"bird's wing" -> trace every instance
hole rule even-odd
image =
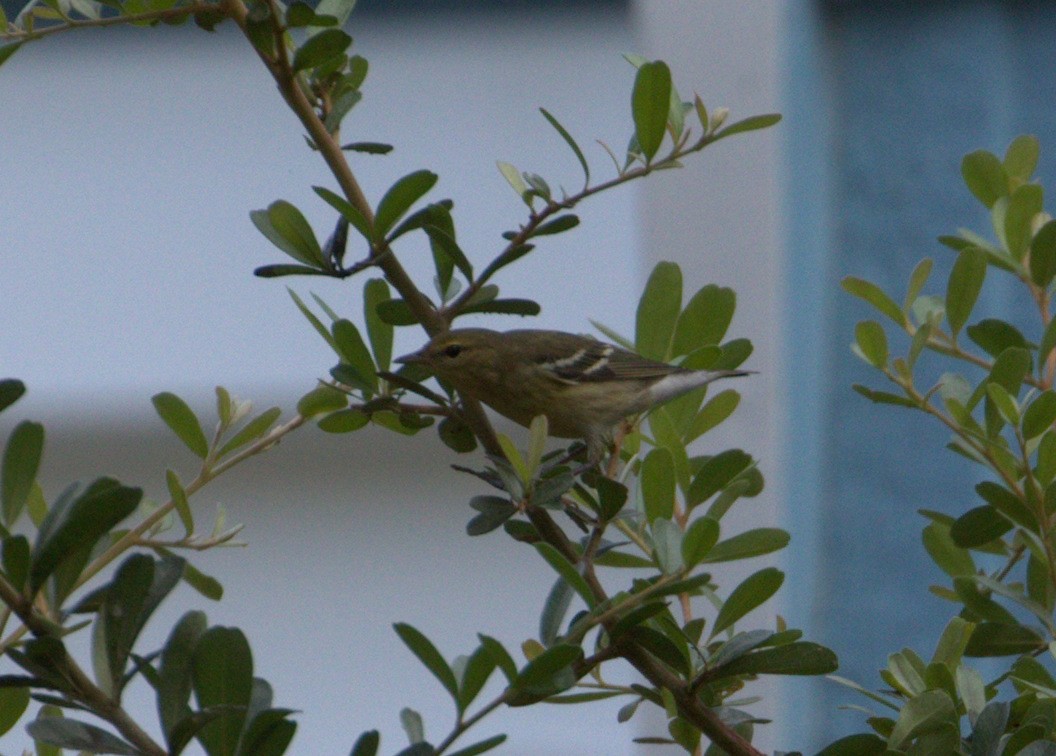
[[[562,349],[563,357],[548,356],[540,360],[539,364],[548,370],[560,381],[571,383],[659,378],[681,369],[677,367],[647,359],[636,354],[596,340],[581,340],[571,354]]]

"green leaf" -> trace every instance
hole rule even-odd
[[[799,676],[829,674],[838,668],[837,656],[829,649],[813,642],[798,641],[782,645],[763,649],[744,655],[715,671],[716,676],[723,678],[745,674],[795,675]]]
[[[395,148],[392,145],[384,143],[363,141],[348,143],[341,145],[342,150],[359,152],[364,154],[383,155],[387,154]]]
[[[1056,477],[1056,431],[1051,430],[1045,432],[1037,446],[1037,464],[1035,470],[1035,474],[1041,484],[1048,486]]]
[[[534,316],[539,314],[541,310],[540,305],[536,302],[531,300],[511,298],[507,299],[495,299],[469,304],[461,308],[459,315],[474,313],[507,314],[526,316]]]
[[[714,142],[735,134],[768,128],[776,124],[781,121],[782,115],[776,114],[763,114],[749,117],[733,123],[720,131],[715,136]]]
[[[499,734],[491,737],[450,753],[449,756],[476,756],[491,750],[505,742],[508,737],[504,734]]]
[[[718,345],[725,335],[733,316],[736,305],[736,295],[732,289],[715,285],[707,285],[696,292],[679,315],[676,323],[671,350],[672,357],[688,354],[706,345]]]
[[[332,412],[344,408],[348,402],[348,398],[345,393],[331,386],[321,385],[306,394],[298,401],[297,410],[302,417],[311,417]]]
[[[864,359],[875,367],[882,369],[887,366],[888,354],[888,346],[885,332],[880,324],[874,321],[869,320],[859,322],[855,329],[857,351]]]
[[[969,638],[974,629],[974,624],[959,617],[954,617],[948,622],[941,635],[932,659],[932,663],[944,664],[952,671],[959,665]]]
[[[984,481],[975,487],[976,493],[996,510],[1010,519],[1017,524],[1028,528],[1037,527],[1032,515],[1022,500],[1009,490],[998,484],[991,481]]]
[[[545,600],[540,614],[539,625],[539,639],[544,647],[553,646],[561,636],[561,628],[572,602],[574,591],[564,579],[558,577],[552,586]]]
[[[9,528],[20,518],[32,490],[38,472],[44,444],[44,427],[39,423],[23,421],[14,428],[9,437],[0,466],[0,504],[2,504],[3,524]]]
[[[307,26],[315,19],[315,11],[307,4],[298,0],[290,5],[286,10],[286,23],[288,27],[297,28]]]
[[[152,398],[152,402],[158,414],[165,423],[190,450],[198,457],[204,459],[208,454],[209,449],[207,441],[198,419],[188,405],[176,395],[168,392],[157,393]]]
[[[903,707],[893,730],[888,739],[889,748],[902,750],[914,739],[958,722],[958,718],[955,705],[946,692],[941,690],[929,690],[907,701]]]
[[[654,556],[658,565],[665,574],[674,574],[684,567],[682,560],[682,531],[680,527],[669,519],[659,518],[651,522],[651,527],[654,551]]]
[[[674,510],[676,481],[675,477],[674,460],[669,450],[660,446],[651,450],[642,463],[640,474],[640,482],[647,521],[651,524],[658,518],[672,519]]]
[[[549,202],[552,198],[552,191],[543,177],[537,174],[529,172],[524,172],[522,176],[529,186],[532,194],[540,197]]]
[[[1008,194],[1008,183],[1004,169],[996,156],[987,151],[980,150],[966,155],[962,161],[962,174],[966,184],[973,195],[988,208],[992,208],[995,202]]]
[[[1011,142],[1006,152],[1003,162],[1003,168],[1005,173],[1009,178],[1013,178],[1023,182],[1029,181],[1036,168],[1040,151],[1040,146],[1037,137],[1030,135],[1020,135]]]
[[[636,607],[625,614],[608,630],[609,637],[613,640],[617,640],[634,628],[668,609],[668,605],[661,601],[652,601]]]
[[[929,258],[923,258],[915,267],[910,277],[906,298],[903,305],[903,313],[908,313],[916,300],[930,275],[933,265],[933,261]]]
[[[635,126],[635,137],[647,161],[651,161],[659,149],[664,137],[668,121],[672,85],[670,69],[662,60],[642,64],[638,69],[632,93],[632,114]]]
[[[720,533],[720,527],[718,521],[706,516],[698,518],[692,522],[686,530],[682,540],[682,555],[685,566],[690,569],[703,561],[718,541]]]
[[[202,612],[192,611],[183,615],[171,632],[161,653],[158,681],[156,685],[159,718],[168,743],[172,746],[171,737],[177,724],[191,713],[188,704],[191,688],[191,666],[194,649],[207,627],[206,615]]]
[[[252,657],[249,645],[243,633],[237,628],[214,626],[201,635],[194,649],[192,661],[192,682],[199,709],[204,710],[213,707],[222,707],[221,713],[198,732],[197,737],[209,754],[234,754],[246,719],[246,709],[250,704],[252,688]]]
[[[951,271],[948,283],[945,303],[946,315],[954,339],[968,319],[979,295],[986,273],[986,256],[981,250],[970,248],[961,252]]]
[[[370,730],[362,733],[353,746],[350,756],[376,756],[380,743],[380,733],[376,730]]]
[[[21,592],[24,588],[28,576],[30,564],[30,548],[28,540],[23,534],[5,537],[2,542],[2,563],[4,572],[13,586]]]
[[[161,602],[178,583],[186,560],[171,556],[155,564],[152,558],[142,554],[132,554],[121,564],[107,590],[97,617],[97,631],[105,642],[104,657],[97,666],[97,676],[102,686],[113,695],[121,690],[126,666],[134,644],[147,621]]]
[[[15,379],[0,379],[0,412],[15,403],[21,396],[25,394],[26,389],[25,385],[22,381]]]
[[[350,321],[346,319],[337,319],[332,326],[332,334],[342,360],[348,364],[361,379],[360,385],[355,386],[370,394],[374,393],[377,388],[377,376],[373,359],[357,327]]]
[[[306,40],[296,51],[291,65],[295,71],[299,71],[324,65],[336,57],[343,55],[352,42],[351,36],[338,29],[329,28],[320,31]]]
[[[16,42],[0,46],[0,65],[3,65],[21,46],[23,42]]]
[[[956,545],[951,536],[950,528],[934,522],[923,528],[922,537],[925,549],[939,567],[951,577],[975,574],[975,566],[971,556],[967,550]]]
[[[283,756],[297,729],[296,723],[287,717],[294,711],[289,709],[269,708],[254,714],[240,740],[238,756]],[[259,680],[254,682],[264,682]]]
[[[590,175],[589,165],[582,151],[571,135],[557,120],[553,115],[544,108],[540,108],[540,112],[559,134],[574,153],[584,172],[584,180],[585,186],[589,185]]]
[[[321,0],[314,9],[317,15],[329,16],[334,18],[338,27],[343,27],[347,22],[354,7],[355,7],[357,0]],[[310,31],[310,34],[315,32]]]
[[[362,99],[362,94],[360,91],[346,88],[333,101],[329,111],[324,120],[324,126],[328,132],[332,134],[336,133],[340,127],[341,123],[344,118]]]
[[[299,210],[292,204],[284,200],[276,200],[265,210],[258,210],[250,213],[251,220],[261,233],[277,247],[296,260],[311,267],[322,269],[327,267],[325,257],[310,225]]]
[[[513,682],[518,673],[516,665],[512,658],[499,641],[487,635],[477,634],[483,648],[487,651],[509,682]]]
[[[580,573],[575,565],[571,564],[557,549],[545,542],[533,544],[537,552],[580,597],[588,607],[593,608],[597,602],[585,579]]]
[[[1008,250],[1012,257],[1019,261],[1023,261],[1030,243],[1033,232],[1032,226],[1034,217],[1043,210],[1042,186],[1035,184],[1023,184],[1014,189],[1010,195],[1004,220],[1004,235]]]
[[[393,327],[381,320],[377,313],[377,307],[381,302],[388,301],[391,297],[389,286],[384,279],[377,278],[368,280],[364,287],[364,312],[366,327],[376,364],[380,370],[388,370],[391,364],[393,344]]]
[[[583,650],[577,646],[566,644],[559,644],[547,649],[529,662],[510,683],[510,695],[507,701],[508,706],[522,706],[531,704],[562,692],[572,687],[577,679],[573,666],[583,658]]]
[[[471,264],[454,237],[454,227],[448,215],[447,220],[447,229],[436,225],[436,221],[422,227],[428,236],[441,282],[446,286],[450,283],[452,265],[457,268],[467,279],[472,279],[473,269]]]
[[[436,184],[439,176],[427,170],[420,170],[407,175],[398,180],[385,194],[379,203],[376,213],[374,226],[377,241],[382,239],[401,217],[423,196]]]
[[[818,752],[817,756],[881,756],[887,752],[887,746],[885,741],[876,735],[869,733],[862,733],[844,737],[830,744]]]
[[[991,506],[985,505],[972,509],[960,516],[950,529],[950,535],[955,545],[964,548],[975,548],[987,544],[1000,537],[1010,530],[1013,526],[1011,522],[1000,514]]]
[[[1025,439],[1030,440],[1041,435],[1056,422],[1056,391],[1046,390],[1037,396],[1027,408],[1023,414],[1022,427],[1022,432]]]
[[[747,614],[769,600],[783,584],[784,573],[770,566],[752,574],[736,587],[724,603],[714,621],[709,638],[713,638],[722,631],[730,627]]]
[[[136,509],[143,495],[142,489],[123,486],[113,479],[101,478],[90,484],[84,492],[77,497],[73,489],[69,489],[56,501],[41,524],[33,551],[29,579],[29,591],[32,596],[41,588],[46,580],[63,562],[95,544],[107,532]]]
[[[969,338],[993,357],[997,357],[1001,352],[1010,347],[1027,348],[1027,343],[1021,332],[1014,326],[1004,321],[993,319],[985,319],[966,328],[966,332]]]
[[[337,354],[337,347],[329,330],[292,289],[286,288],[295,305],[316,331],[327,343]]]
[[[468,453],[477,448],[477,440],[471,429],[461,421],[451,417],[447,417],[440,421],[438,428],[438,433],[442,442],[457,453]]]
[[[686,496],[686,505],[691,509],[715,495],[751,467],[754,463],[750,455],[739,449],[730,449],[713,456],[705,461],[693,479]]]
[[[531,234],[531,237],[558,234],[576,227],[580,222],[578,216],[571,214],[567,214],[558,217],[537,227]]]
[[[357,408],[346,408],[326,415],[317,422],[317,426],[326,433],[347,433],[359,430],[369,424],[371,416]]]
[[[63,748],[98,753],[138,756],[142,753],[139,749],[107,731],[93,725],[64,717],[48,717],[36,719],[26,725],[26,730],[34,740]]]
[[[214,601],[220,601],[223,595],[223,588],[218,580],[202,572],[187,561],[184,566],[182,578],[187,584],[204,597]]]
[[[641,356],[660,361],[666,360],[670,352],[672,337],[681,309],[682,275],[678,265],[670,262],[660,262],[654,267],[638,305],[636,321],[636,349]]]
[[[501,161],[497,161],[497,166],[503,176],[518,195],[526,202],[531,201],[528,195],[529,189],[517,168],[511,164]]]
[[[987,396],[997,409],[1004,421],[1013,427],[1018,426],[1020,416],[1018,404],[1014,398],[1000,385],[996,383],[986,383]]]
[[[458,711],[463,714],[476,698],[497,666],[495,660],[485,647],[481,645],[467,658],[461,674],[459,682]]]
[[[988,381],[997,383],[1001,386],[1013,397],[1017,396],[1024,379],[1031,369],[1031,354],[1027,349],[1017,348],[1008,348],[998,355],[991,370]]]
[[[254,441],[263,436],[270,430],[281,414],[281,409],[277,407],[272,407],[252,419],[229,439],[220,449],[217,456],[221,457]]]
[[[720,542],[714,546],[703,561],[705,563],[715,563],[745,559],[770,553],[782,549],[789,543],[790,537],[786,531],[776,528],[757,528],[742,533]]]
[[[393,626],[397,634],[404,643],[443,686],[454,699],[458,701],[458,684],[453,671],[440,653],[426,636],[409,624],[395,622]]]
[[[371,413],[371,423],[404,435],[414,435],[421,430],[433,424],[435,420],[431,417],[427,417],[413,412],[397,412],[386,410],[382,410]]]
[[[29,688],[21,687],[2,687],[0,691],[0,736],[9,731],[19,722],[27,708],[30,700]]]
[[[376,311],[380,320],[394,326],[404,326],[413,325],[418,322],[416,318],[404,300],[393,298],[379,303],[376,307]]]
[[[1008,721],[1010,708],[1009,703],[995,700],[987,704],[978,714],[975,719],[971,735],[974,754],[994,754],[999,753],[999,743],[1004,735]]]
[[[1030,242],[1030,257],[1029,264],[1031,276],[1034,283],[1043,287],[1048,287],[1056,274],[1056,220],[1050,220],[1041,227]]]
[[[373,240],[373,235],[371,224],[362,213],[344,198],[330,190],[320,186],[313,186],[313,191],[340,213],[366,240]]]
[[[598,492],[598,505],[601,511],[601,515],[605,522],[609,522],[616,518],[627,502],[627,487],[612,478],[602,476],[598,478],[597,488]]]
[[[684,435],[684,441],[688,444],[726,420],[736,409],[740,402],[740,394],[736,391],[729,388],[720,392],[708,400],[697,414]]]
[[[983,622],[978,624],[969,639],[965,652],[967,657],[992,657],[1016,655],[1030,653],[1044,648],[1046,644],[1044,639],[1031,629],[1020,624],[1012,624],[993,622]]]
[[[907,322],[906,317],[902,310],[880,287],[866,280],[850,276],[842,279],[842,287],[849,293],[862,299],[872,305],[879,311],[888,317],[900,327],[904,328]]]

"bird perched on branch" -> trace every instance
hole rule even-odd
[[[508,418],[527,427],[535,416],[546,415],[551,437],[584,439],[592,463],[602,459],[616,425],[623,419],[643,412],[718,379],[751,374],[742,370],[692,370],[648,359],[638,354],[586,336],[557,331],[524,329],[501,332],[478,328],[455,329],[439,334],[418,351],[395,360],[400,363],[421,365],[465,396],[478,400]]]

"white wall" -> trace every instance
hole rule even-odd
[[[253,57],[232,34],[135,30],[58,38],[21,50],[0,72],[0,133],[5,134],[0,207],[0,372],[26,379],[31,394],[0,421],[0,434],[25,415],[45,420],[49,433],[44,483],[52,496],[69,480],[113,473],[161,497],[166,464],[191,477],[193,463],[152,417],[149,395],[175,389],[207,411],[213,384],[289,409],[333,359],[290,303],[280,282],[253,279],[251,269],[281,258],[249,224],[246,212],[281,197],[297,202],[324,236],[333,216],[308,188],[328,179]],[[497,534],[470,542],[462,530],[471,513],[465,503],[479,488],[447,467],[455,458],[428,433],[407,442],[376,430],[335,438],[307,429],[205,490],[195,505],[204,524],[218,502],[246,527],[248,548],[201,554],[201,566],[222,578],[229,592],[221,603],[205,607],[212,622],[242,625],[258,654],[258,671],[275,685],[278,705],[300,708],[296,753],[346,753],[359,730],[381,728],[387,753],[403,743],[396,716],[405,704],[423,711],[432,738],[446,732],[452,708],[388,627],[407,620],[434,638],[448,657],[469,650],[478,630],[517,647],[552,582],[547,568]],[[631,50],[668,59],[685,94],[695,87],[711,106],[728,105],[736,116],[775,110],[775,11],[768,2],[635,2],[637,32],[620,17],[539,14],[431,21],[408,36],[395,23],[373,20],[350,30],[372,65],[365,99],[345,123],[349,138],[391,140],[398,150],[387,158],[362,158],[356,168],[373,197],[400,175],[427,166],[442,175],[436,196],[453,196],[463,246],[480,265],[499,247],[499,233],[521,220],[519,202],[493,168],[499,158],[573,187],[579,180],[577,164],[535,109],[545,105],[587,146],[595,136],[621,148],[628,135],[631,70],[619,56]],[[757,134],[724,143],[678,171],[606,195],[581,209],[582,228],[550,242],[498,281],[508,295],[536,294],[545,308],[536,325],[586,331],[591,317],[630,333],[639,289],[655,259],[679,260],[690,288],[714,281],[738,289],[740,310],[733,329],[756,342],[751,366],[761,372],[745,389],[740,421],[711,443],[743,446],[776,471],[776,280],[775,137]],[[552,752],[555,737],[572,753],[596,752],[600,732],[606,753],[632,753],[636,726],[613,727],[617,704],[502,712],[481,728],[480,737],[504,730],[512,736],[504,754]],[[318,292],[339,310],[358,317],[360,284],[293,280],[297,292]],[[204,601],[184,589],[147,631],[157,644],[178,614]],[[776,519],[777,497],[772,493],[751,503],[753,521]],[[420,462],[421,476],[400,479],[408,453]],[[404,262],[424,279],[430,275],[424,248],[420,266],[408,255]],[[3,751],[17,750],[27,739],[16,733],[0,740]],[[607,169],[600,147],[587,150],[599,175]],[[420,337],[408,331],[397,346],[412,348]],[[480,320],[504,328],[509,319]]]

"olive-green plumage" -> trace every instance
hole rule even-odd
[[[587,442],[591,460],[601,459],[615,424],[719,378],[747,375],[747,371],[731,370],[710,371],[690,370],[649,359],[590,337],[556,331],[523,329],[504,332],[475,328],[451,330],[435,337],[419,351],[399,358],[397,362],[421,364],[462,394],[478,400],[517,423],[527,427],[535,416],[547,416],[550,435],[562,438],[581,438]]]

